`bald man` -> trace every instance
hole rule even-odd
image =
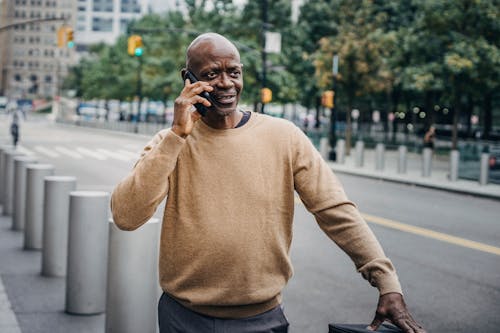
[[[160,131],[147,145],[131,173],[116,186],[111,202],[114,221],[122,230],[135,230],[151,217],[162,200],[166,198],[161,235],[159,266],[161,286],[164,292],[158,306],[160,333],[194,333],[215,332],[256,333],[287,332],[289,324],[283,312],[281,292],[292,275],[292,267],[289,254],[291,241],[295,190],[326,234],[349,255],[364,278],[379,290],[380,296],[375,318],[370,328],[375,329],[385,320],[390,320],[407,332],[425,332],[411,317],[406,308],[395,269],[353,203],[348,200],[340,183],[305,135],[293,124],[285,120],[241,110],[238,105],[243,87],[243,72],[238,49],[222,35],[207,33],[196,38],[187,49],[186,66],[180,73],[184,79],[188,71],[200,81],[195,82],[185,79],[185,86],[175,101],[173,122],[171,128]],[[196,103],[202,105],[208,110],[203,117],[195,108]],[[199,95],[205,92],[210,93],[209,100]]]

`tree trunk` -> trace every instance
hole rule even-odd
[[[490,133],[492,129],[492,92],[489,92],[484,95],[483,103],[484,117],[484,133],[483,138],[487,140],[490,138]]]

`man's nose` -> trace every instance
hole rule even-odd
[[[227,89],[233,87],[234,85],[228,73],[223,72],[222,74],[221,72],[220,78],[217,83],[217,86],[221,88]]]

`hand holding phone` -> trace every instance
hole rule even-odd
[[[205,116],[208,110],[207,109],[204,105],[200,103],[193,104],[199,113],[203,116]],[[191,71],[186,71],[185,75],[184,76],[184,81],[189,78],[190,83],[194,83],[198,81],[198,80],[195,75],[190,72]],[[207,91],[204,91],[198,95],[206,99],[213,105],[213,101],[210,95]]]

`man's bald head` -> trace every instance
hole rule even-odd
[[[193,61],[195,62],[199,62],[201,57],[209,52],[219,51],[233,53],[239,61],[240,57],[239,52],[235,45],[225,37],[219,34],[215,33],[204,33],[193,40],[187,49],[186,54],[186,67],[190,69],[190,65]]]

